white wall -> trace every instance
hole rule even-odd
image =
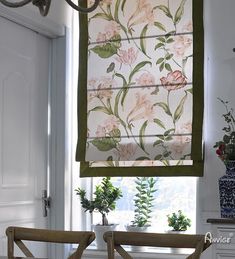
[[[72,9],[67,3],[65,0],[51,0],[51,5],[49,13],[47,17],[53,21],[54,22],[60,25],[65,25],[69,27],[70,27],[71,21],[71,13]],[[39,12],[37,8],[31,4],[30,4],[26,7],[23,8],[27,8],[35,12],[35,16],[40,16]]]
[[[69,27],[71,27],[72,16],[71,13],[73,9],[69,6],[65,0],[52,0],[51,3],[50,13],[49,13],[48,17],[54,21],[59,24],[63,24]]]
[[[25,26],[31,29],[41,33],[47,36],[54,38],[58,36],[63,36],[65,33],[64,27],[71,28],[72,22],[72,13],[73,9],[67,4],[65,0],[52,0],[50,9],[49,13],[46,17],[42,17],[37,7],[30,3],[22,7],[18,8],[11,8],[7,7],[0,3],[0,16],[8,19]]]
[[[218,178],[225,173],[225,168],[221,161],[218,159],[213,148],[214,143],[220,139],[223,135],[222,129],[225,124],[223,119],[221,116],[224,111],[223,107],[217,99],[219,97],[230,102],[231,106],[235,109],[235,54],[232,50],[235,46],[235,32],[234,28],[235,20],[235,0],[204,0],[204,18],[205,40],[205,164],[204,177],[199,179],[198,192],[198,232],[204,233],[206,228],[210,226],[205,224],[207,218],[216,217],[220,217],[219,204]]]

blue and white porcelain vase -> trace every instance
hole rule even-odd
[[[226,163],[226,175],[222,176],[219,180],[220,204],[221,212],[221,217],[224,218],[235,218],[235,160],[231,160]]]

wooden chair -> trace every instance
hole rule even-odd
[[[210,243],[207,241],[205,244],[205,236],[203,235],[174,234],[165,234],[133,232],[109,231],[104,234],[104,239],[107,244],[108,255],[108,259],[115,259],[115,250],[125,259],[133,259],[124,249],[121,245],[145,246],[156,247],[161,247],[182,248],[195,248],[194,252],[185,259],[199,259],[201,254],[206,248],[210,246]]]
[[[59,231],[55,230],[37,229],[29,228],[15,227],[11,226],[6,229],[6,233],[8,240],[8,257],[13,259],[14,255],[14,241],[24,254],[25,256],[34,258],[33,254],[29,250],[22,241],[23,240],[34,241],[45,242],[62,243],[79,244],[78,248],[73,254],[68,257],[70,259],[80,259],[82,255],[84,250],[92,243],[95,238],[94,232],[86,231]]]

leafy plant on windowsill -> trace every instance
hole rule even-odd
[[[173,212],[171,215],[167,215],[168,221],[168,226],[173,228],[173,231],[186,231],[189,226],[190,228],[191,224],[191,220],[185,216],[181,210],[178,210],[178,213]]]
[[[135,212],[133,221],[131,221],[131,226],[138,227],[143,227],[150,226],[151,224],[151,216],[153,205],[154,197],[154,193],[158,190],[156,189],[155,188],[155,183],[158,181],[152,177],[137,177],[137,180],[135,181],[136,187],[136,192],[134,200],[134,204],[135,208],[134,212]]]
[[[228,107],[228,102],[218,98],[219,101],[224,105],[226,112],[222,115],[227,125],[221,130],[225,132],[223,136],[222,140],[216,142],[214,146],[215,149],[216,147],[216,153],[220,159],[224,162],[225,165],[227,165],[229,161],[234,161],[235,159],[235,120],[233,114],[233,109]]]
[[[122,193],[120,189],[114,186],[113,185],[110,177],[105,177],[100,184],[96,185],[94,195],[94,199],[89,201],[86,197],[86,192],[84,189],[78,188],[75,190],[77,195],[79,195],[81,202],[82,207],[87,211],[91,213],[96,210],[97,211],[102,215],[102,225],[108,225],[108,223],[107,214],[115,209],[117,200],[122,197]]]

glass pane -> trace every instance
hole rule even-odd
[[[196,227],[196,182],[197,178],[189,177],[158,177],[156,185],[157,193],[156,191],[154,205],[152,216],[152,224],[151,231],[156,232],[164,232],[170,230],[167,224],[167,215],[177,211],[182,210],[185,215],[191,219],[192,225],[188,231],[190,233],[195,233]],[[136,178],[122,177],[116,177],[111,179],[115,186],[119,186],[122,190],[123,196],[117,203],[116,210],[108,214],[108,219],[110,223],[115,223],[119,224],[119,229],[121,230],[125,229],[125,225],[130,224],[133,219],[134,215],[134,203],[133,199],[136,192],[135,187],[135,182]],[[96,211],[93,215],[93,224],[99,224],[101,220],[101,215]],[[102,178],[93,178],[93,190],[96,184],[100,182]]]

